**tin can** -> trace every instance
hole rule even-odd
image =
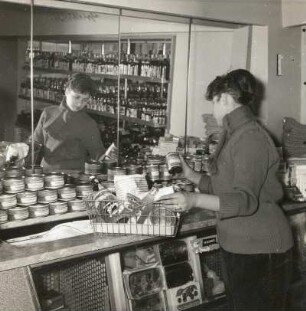
[[[8,214],[6,210],[0,210],[0,223],[4,223],[8,221]]]
[[[194,171],[199,172],[203,171],[202,170],[202,156],[200,155],[194,155],[193,157],[194,167]]]
[[[39,190],[37,193],[38,199],[38,203],[48,203],[52,202],[57,201],[58,195],[56,190],[47,189],[43,189],[45,190]]]
[[[32,176],[34,174],[42,175],[43,173],[43,168],[42,166],[34,165],[32,166],[30,166],[26,167],[24,172],[25,174],[25,176]]]
[[[29,218],[29,208],[27,207],[13,207],[15,208],[8,209],[8,216],[9,220],[23,220]]]
[[[76,188],[72,186],[66,186],[57,190],[58,194],[58,199],[66,201],[71,200],[76,198]]]
[[[109,168],[107,172],[108,177],[107,180],[110,181],[114,181],[114,177],[117,175],[126,175],[126,169],[122,167],[116,167],[112,168]]]
[[[18,193],[16,194],[17,200],[17,204],[20,206],[27,206],[32,205],[37,203],[37,194],[34,192],[26,191],[24,192]]]
[[[187,155],[185,158],[185,162],[186,162],[188,166],[194,170],[194,164],[193,157],[191,155]]]
[[[68,200],[68,205],[69,211],[73,212],[74,211],[81,211],[86,210],[85,202],[81,199],[77,199],[69,201]]]
[[[157,164],[149,164],[147,165],[146,166],[146,174],[149,180],[154,181],[160,180],[160,174],[159,165]]]
[[[0,169],[0,179],[3,179],[5,176],[5,169]]]
[[[128,175],[141,174],[143,173],[143,169],[141,165],[130,164],[125,167],[127,174]]]
[[[63,214],[67,212],[68,210],[68,206],[67,202],[61,202],[57,201],[49,204],[50,215],[61,214]]]
[[[25,189],[31,191],[36,191],[40,190],[44,188],[44,177],[41,175],[37,174],[33,174],[31,175],[25,176]]]
[[[63,187],[65,183],[64,176],[64,174],[60,173],[51,173],[47,175],[45,175],[44,180],[45,188],[48,189],[58,189]]]
[[[160,179],[163,181],[168,181],[172,180],[173,176],[169,171],[168,168],[167,164],[163,164],[159,166],[160,174]]]
[[[91,184],[80,184],[82,185],[77,185],[76,188],[76,195],[78,198],[82,198],[87,196],[91,193],[93,192],[93,188]]]
[[[17,167],[13,167],[6,169],[4,174],[4,178],[20,178],[23,174],[22,169]]]
[[[90,181],[93,175],[91,174],[80,173],[78,177],[78,184],[88,184]]]
[[[182,167],[179,155],[179,153],[175,152],[171,152],[166,155],[166,161],[168,169],[169,172],[174,175],[182,172]]]
[[[49,215],[49,204],[43,204],[39,203],[37,204],[36,204],[29,206],[29,217],[31,218],[44,217]]]
[[[17,205],[17,201],[16,194],[4,194],[0,195],[0,208],[4,210],[15,207]]]
[[[112,159],[104,159],[102,163],[102,172],[103,174],[107,174],[108,173],[108,169],[114,168],[117,164],[117,161]]]
[[[94,175],[102,172],[102,163],[97,161],[93,161],[89,162],[85,162],[85,166],[84,173],[86,174],[90,174]]]
[[[207,172],[209,171],[209,155],[205,154],[202,159],[202,171]]]
[[[24,179],[22,178],[10,178],[6,179],[3,179],[3,188],[6,193],[15,193],[22,192],[25,190],[25,186]]]

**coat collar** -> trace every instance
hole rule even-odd
[[[223,126],[226,131],[230,135],[243,125],[251,121],[256,119],[250,108],[247,106],[240,106],[232,111],[223,118]]]

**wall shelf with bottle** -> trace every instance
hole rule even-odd
[[[57,40],[53,38],[48,43],[48,38],[41,39],[33,42],[34,95],[35,103],[52,104],[59,104],[63,97],[65,85],[68,76],[76,72],[84,72],[90,75],[97,84],[97,92],[87,107],[89,113],[109,118],[117,118],[118,91],[120,95],[120,119],[127,122],[131,122],[152,127],[167,128],[167,122],[170,109],[171,68],[173,44],[173,38],[136,38],[121,39],[121,48],[115,39],[106,41],[95,39],[95,41],[80,41],[81,39],[73,38],[73,42],[68,40],[63,43],[62,37]],[[21,82],[19,99],[30,100],[30,80],[28,76]],[[23,69],[29,72],[29,48],[27,50]],[[44,106],[37,105],[36,110]],[[120,76],[120,83],[117,82]]]

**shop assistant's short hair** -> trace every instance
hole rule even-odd
[[[85,94],[87,93],[91,95],[91,96],[94,95],[96,90],[96,86],[95,81],[90,78],[91,77],[84,73],[75,73],[69,77],[67,82],[66,87],[74,91],[80,93]]]
[[[226,93],[231,95],[237,103],[244,105],[251,106],[255,100],[256,92],[256,86],[257,84],[256,79],[249,71],[242,69],[238,69],[232,71],[225,75],[216,77],[207,87],[206,96],[206,100],[212,100],[215,95],[220,97],[222,93]]]

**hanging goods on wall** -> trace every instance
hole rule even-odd
[[[286,158],[306,158],[306,125],[298,122],[295,119],[286,117],[283,121],[283,140],[284,154]]]

